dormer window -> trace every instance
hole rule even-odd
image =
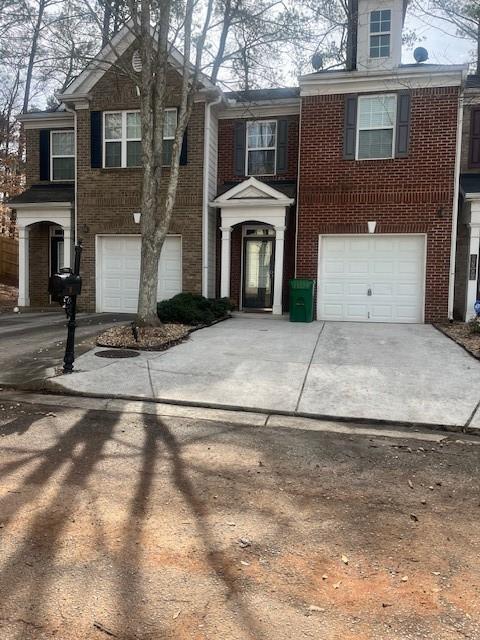
[[[391,9],[385,10],[377,10],[370,13],[370,58],[386,58],[390,57],[391,47]]]

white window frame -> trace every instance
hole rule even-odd
[[[75,134],[74,130],[70,129],[56,129],[50,131],[50,178],[52,182],[74,182],[75,178]],[[59,133],[68,133],[73,134],[74,138],[74,153],[69,155],[65,154],[59,155],[53,155],[53,136]],[[54,158],[74,158],[74,177],[71,179],[55,179],[53,170],[54,164],[53,162]]]
[[[175,131],[178,125],[178,109],[175,107],[172,108],[166,108],[165,107],[164,112],[175,112],[176,116],[175,121]],[[175,138],[175,132],[173,136],[163,136],[163,140],[174,140]],[[170,164],[163,165],[163,163],[162,162],[162,166],[170,166]]]
[[[140,113],[140,110],[112,110],[103,112],[103,121],[102,125],[103,137],[103,160],[102,164],[104,169],[116,169],[125,168],[132,169],[141,168],[142,165],[131,166],[127,166],[127,142],[141,142],[141,138],[127,138],[127,114]],[[106,126],[105,128],[106,116],[113,114],[121,114],[122,120],[122,129],[121,138],[115,139],[107,139],[105,135]],[[106,166],[106,145],[113,142],[121,142],[121,165],[116,167]],[[166,108],[164,112],[170,112],[174,111],[177,115],[176,119],[178,124],[178,109],[174,107],[172,108]],[[176,135],[163,137],[164,140],[173,140]]]
[[[278,121],[275,119],[259,119],[247,121],[245,134],[246,136],[245,150],[246,148],[245,159],[245,176],[261,177],[264,176],[275,176],[277,173],[277,158],[278,136]],[[255,147],[249,148],[248,141],[248,129],[251,124],[255,124],[260,122],[265,124],[270,123],[275,123],[275,147]],[[274,162],[274,172],[265,174],[249,174],[249,151],[267,151],[273,149],[275,153]]]
[[[392,18],[393,14],[392,10],[388,8],[382,9],[376,9],[370,12],[369,17],[369,58],[372,60],[383,60],[387,59],[391,57],[392,49]],[[372,51],[372,36],[384,36],[389,34],[390,38],[389,51],[389,56],[382,56],[372,57],[371,53]],[[372,14],[378,11],[381,13],[383,11],[390,11],[390,30],[386,31],[372,32],[371,30],[372,18]]]
[[[356,152],[355,156],[357,161],[387,160],[395,158],[396,139],[398,104],[398,96],[395,94],[377,94],[371,95],[358,96],[357,111],[356,140]],[[391,97],[395,98],[395,107],[393,117],[393,122],[392,127],[381,127],[377,126],[373,127],[364,127],[360,128],[360,109],[361,101],[363,100],[375,98],[387,98]],[[392,148],[391,155],[386,157],[366,158],[359,158],[360,131],[370,131],[389,130],[392,129]]]

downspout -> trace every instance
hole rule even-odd
[[[449,283],[448,302],[448,316],[449,322],[453,320],[455,278],[456,246],[459,208],[460,180],[462,143],[463,119],[464,98],[463,91],[463,83],[465,72],[462,72],[462,79],[461,92],[459,99],[457,121],[457,130],[454,187],[454,197],[451,236],[450,267]]]
[[[74,151],[75,155],[74,160],[74,235],[73,239],[74,245],[77,244],[78,236],[78,226],[77,203],[78,199],[77,194],[78,189],[77,187],[78,183],[77,166],[77,114],[75,109],[70,107],[64,102],[65,108],[68,112],[73,113],[74,123]]]
[[[211,102],[206,102],[205,113],[204,141],[203,176],[202,213],[202,295],[208,298],[209,248],[209,169],[210,165],[209,160],[211,125],[211,108],[221,103],[223,97],[220,91],[216,99]]]
[[[299,115],[298,138],[298,148],[297,171],[296,205],[295,226],[295,253],[294,276],[296,279],[297,275],[297,268],[298,246],[298,239],[299,217],[300,210],[299,201],[300,192],[301,160],[301,140],[302,118],[302,110],[303,102],[300,90],[300,111]]]

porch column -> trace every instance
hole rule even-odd
[[[231,251],[231,235],[232,227],[221,227],[222,236],[221,255],[221,297],[230,298],[230,273]]]
[[[64,235],[64,254],[63,258],[64,262],[63,266],[66,268],[72,266],[72,248],[71,244],[72,240],[70,227],[63,227]]]
[[[273,313],[275,315],[282,315],[283,272],[284,254],[284,238],[285,226],[275,226],[275,259],[274,280]]]
[[[474,305],[477,299],[477,293],[479,269],[478,260],[479,260],[480,238],[480,225],[474,224],[470,224],[470,241],[469,256],[468,271],[466,310],[466,321],[470,320],[475,314]]]
[[[19,247],[19,283],[18,306],[21,307],[26,307],[30,306],[29,289],[29,227],[18,227]]]

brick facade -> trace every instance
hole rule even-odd
[[[345,160],[343,156],[344,95],[302,97],[302,112],[297,257],[297,276],[317,278],[319,234],[350,233],[366,233],[368,220],[377,220],[376,233],[427,233],[426,291],[425,320],[429,322],[447,319],[451,229],[453,208],[458,88],[429,88],[412,91],[410,148],[408,157],[400,159],[363,161]]]
[[[78,175],[77,194],[78,236],[83,242],[82,266],[83,288],[79,304],[80,311],[94,311],[96,302],[95,281],[96,262],[95,249],[96,235],[101,234],[139,234],[139,225],[134,223],[132,213],[140,209],[142,178],[142,168],[95,169],[91,167],[90,136],[90,111],[123,110],[140,109],[135,85],[116,68],[106,72],[90,93],[91,97],[89,109],[77,109],[77,157]],[[187,164],[180,167],[177,197],[169,233],[182,235],[182,287],[185,292],[202,293],[202,216],[204,103],[196,101],[188,127],[188,145]],[[48,302],[49,247],[48,224],[41,232],[34,226],[31,231],[30,252],[30,264],[41,265],[43,275],[33,274],[31,278],[30,294],[32,306],[45,306]],[[39,175],[40,160],[39,147],[40,129],[26,130],[27,158],[27,186],[40,182]],[[178,92],[179,76],[174,72],[170,72],[168,106],[179,106]],[[169,169],[164,167],[164,175],[168,175]]]
[[[102,77],[91,92],[90,110],[78,110],[78,116],[78,218],[79,236],[85,244],[82,257],[84,284],[81,301],[82,310],[95,310],[95,239],[97,234],[139,234],[139,226],[134,223],[132,213],[140,209],[142,174],[142,168],[96,169],[91,168],[90,146],[90,111],[120,110],[139,109],[139,102],[134,84],[116,70],[111,70]],[[175,207],[169,232],[182,235],[182,286],[184,292],[201,293],[202,235],[203,142],[204,128],[204,103],[196,102],[188,127],[188,163],[181,167]],[[168,106],[178,106],[178,96],[175,91],[179,77],[172,72],[169,79],[170,92],[168,98]],[[170,169],[164,168],[164,175],[168,175]]]
[[[227,183],[240,182],[246,179],[246,176],[236,175],[234,169],[234,134],[236,119],[219,119],[218,165],[218,177],[219,189]],[[281,116],[288,120],[288,168],[286,172],[263,178],[274,187],[278,182],[278,188],[282,190],[281,181],[296,181],[298,171],[299,115]],[[232,230],[231,244],[230,286],[231,300],[238,309],[241,303],[242,251],[242,225],[238,225]],[[288,281],[293,277],[295,269],[295,216],[296,206],[287,212],[286,223],[284,261],[284,274],[283,307],[284,311],[288,311]],[[217,248],[217,270],[220,271],[220,235],[219,233]],[[264,179],[259,175],[258,180]]]
[[[218,150],[218,179],[219,185],[229,182],[235,182],[244,180],[246,176],[239,176],[234,173],[234,135],[235,119],[219,119]],[[288,120],[288,167],[287,171],[267,178],[269,182],[273,181],[290,180],[296,180],[298,171],[299,116],[297,115],[281,116]],[[272,118],[263,117],[258,119],[278,119],[278,117]]]

